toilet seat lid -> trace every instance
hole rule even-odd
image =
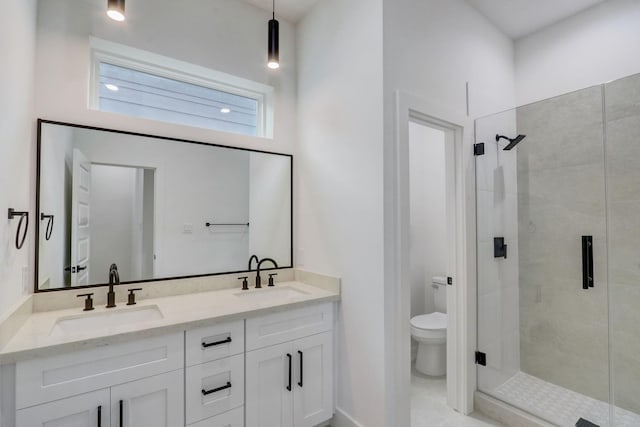
[[[431,330],[435,330],[446,329],[447,325],[447,318],[445,313],[436,312],[428,314],[419,315],[412,318],[410,322],[413,327],[421,329]]]

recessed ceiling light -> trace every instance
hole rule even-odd
[[[119,87],[117,85],[108,83],[104,85],[108,90],[113,91],[115,92],[119,90]]]
[[[224,114],[227,114],[231,112],[231,110],[229,108],[225,107],[223,108],[221,108],[220,112]]]
[[[125,0],[108,0],[108,4],[107,15],[112,19],[116,21],[120,22],[125,20]]]

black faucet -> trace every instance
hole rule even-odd
[[[259,263],[259,258],[256,256],[258,255],[252,254],[248,262],[248,271],[249,271],[253,270],[251,269],[253,260],[255,259],[256,263]]]
[[[264,258],[258,262],[257,269],[256,280],[256,284],[255,288],[261,288],[261,279],[260,274],[261,266],[263,262],[268,261],[272,263],[275,267],[276,268],[278,268],[276,261],[270,258]]]
[[[109,290],[107,294],[107,303],[106,308],[111,308],[116,307],[115,300],[115,294],[113,286],[120,284],[119,275],[117,268],[117,266],[114,262],[110,267],[109,272]]]

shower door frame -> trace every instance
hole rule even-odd
[[[473,397],[476,385],[476,375],[473,354],[476,338],[475,327],[476,300],[472,285],[476,282],[475,260],[476,256],[475,237],[475,178],[473,149],[474,135],[473,120],[463,113],[451,110],[439,104],[398,90],[395,94],[395,128],[393,137],[385,146],[385,313],[389,313],[385,322],[385,348],[394,350],[387,353],[385,359],[387,390],[389,394],[386,425],[409,425],[410,402],[410,331],[408,320],[410,316],[409,251],[409,121],[445,130],[447,134],[454,136],[445,142],[454,146],[454,195],[447,194],[448,204],[452,202],[455,208],[455,219],[450,223],[455,235],[455,269],[447,273],[454,278],[454,286],[448,289],[453,292],[455,304],[447,309],[449,319],[447,335],[448,343],[447,363],[451,365],[449,371],[453,377],[448,379],[448,404],[463,414],[473,412]]]

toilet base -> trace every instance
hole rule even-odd
[[[446,375],[446,343],[433,344],[421,342],[419,344],[415,367],[418,372],[431,376],[442,376]]]

